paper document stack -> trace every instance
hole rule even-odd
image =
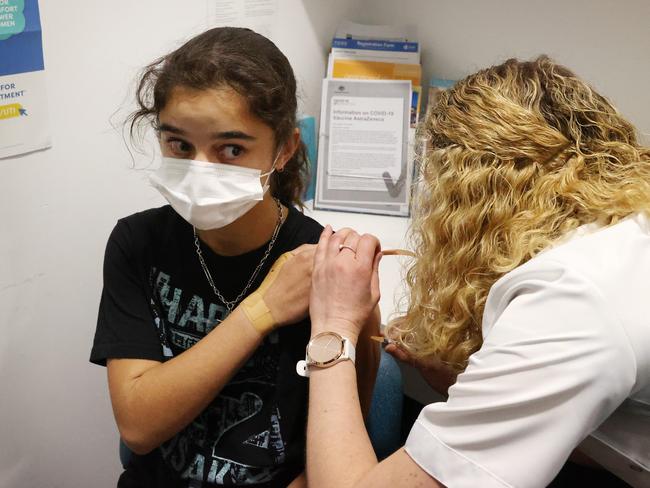
[[[420,62],[420,52],[416,27],[412,25],[395,26],[385,25],[365,25],[344,20],[340,25],[332,42],[332,48],[329,56],[327,78],[334,78],[392,80],[411,80],[412,90],[410,123],[413,128],[419,118],[420,109],[422,68]]]
[[[326,78],[323,83],[319,139],[315,208],[408,217],[413,173],[413,127],[419,115],[421,77],[420,54],[414,27],[372,26],[343,22],[333,40]]]

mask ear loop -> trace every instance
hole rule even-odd
[[[282,150],[282,146],[276,155],[271,168],[270,171],[266,172],[267,173],[260,174],[260,178],[265,176],[267,177],[266,181],[263,186],[268,186],[270,175],[275,171],[275,166],[280,155]]]

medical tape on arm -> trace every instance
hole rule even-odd
[[[290,259],[293,254],[292,252],[286,252],[279,257],[273,265],[262,283],[258,289],[247,297],[241,304],[243,311],[255,329],[263,335],[269,333],[277,326],[277,322],[273,316],[264,299],[264,294],[270,287],[277,277],[281,268]]]

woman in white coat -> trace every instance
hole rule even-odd
[[[565,68],[544,57],[528,63],[512,60],[470,76],[442,95],[424,125],[430,148],[423,161],[412,230],[416,258],[408,273],[409,309],[387,331],[405,355],[428,365],[429,380],[439,386],[452,383],[447,401],[425,406],[402,449],[378,464],[364,428],[356,391],[354,361],[328,358],[331,368],[311,363],[308,440],[308,480],[312,487],[545,487],[584,437],[604,426],[615,411],[649,411],[650,391],[650,150],[637,142],[635,130],[607,100]],[[357,342],[359,328],[378,300],[379,243],[374,237],[347,230],[334,234],[326,227],[316,253],[310,307],[315,355],[322,337],[345,343],[348,353]]]

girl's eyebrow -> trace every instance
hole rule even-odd
[[[216,139],[236,139],[249,140],[251,141],[257,139],[253,136],[240,131],[226,131],[224,132],[217,132],[212,134],[212,137]]]
[[[234,130],[230,131],[216,132],[211,134],[212,139],[233,139],[246,140],[251,141],[256,140],[256,137],[241,131]],[[162,123],[157,129],[161,132],[168,132],[180,135],[187,135],[186,131],[166,123]]]
[[[179,128],[173,126],[169,124],[163,123],[158,126],[158,130],[161,132],[170,132],[175,134],[184,135],[185,135],[185,131]]]

